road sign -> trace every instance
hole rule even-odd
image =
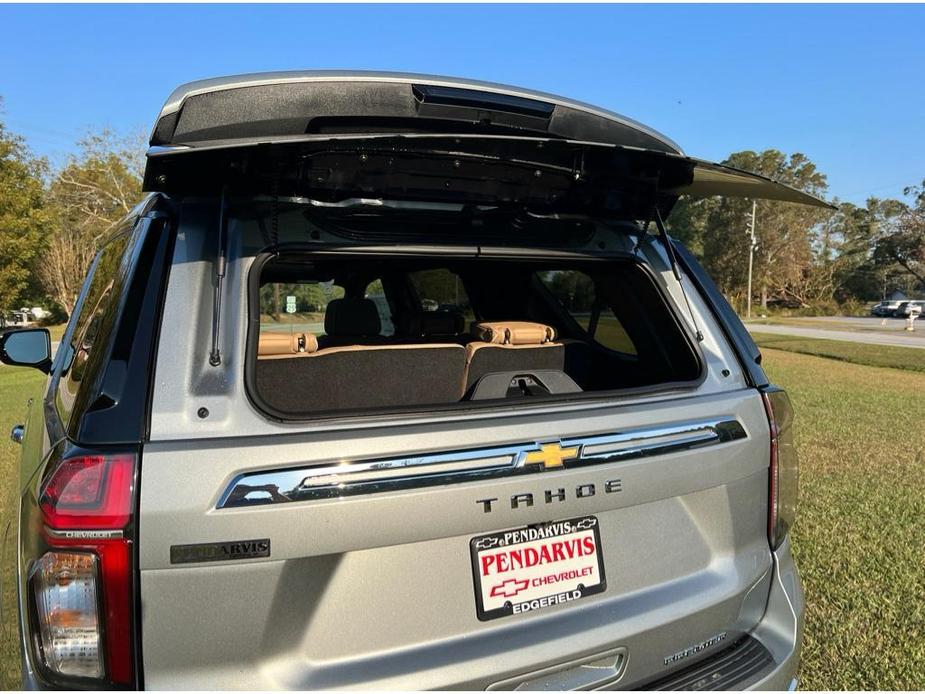
[[[297,309],[296,304],[296,297],[291,295],[286,297],[286,312],[290,314],[295,314]]]

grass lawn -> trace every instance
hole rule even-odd
[[[801,497],[793,539],[808,604],[800,687],[812,689],[925,689],[925,438],[921,424],[925,419],[925,375],[897,369],[877,368],[775,350],[765,350],[764,365],[772,379],[789,390],[796,411],[797,442],[801,464]]]
[[[869,366],[876,366],[925,373],[925,349],[869,344],[852,342],[753,332],[752,337],[762,350],[771,349],[825,357],[831,359]]]
[[[46,376],[35,369],[12,367],[0,364],[0,507],[4,504],[12,487],[18,483],[18,466],[20,447],[9,439],[9,433],[13,425],[25,422],[26,404],[29,398],[40,399]],[[19,689],[21,685],[19,670],[19,650],[4,637],[0,642],[0,689]],[[15,577],[12,571],[5,571],[3,577],[5,591],[14,585]],[[0,514],[5,524],[7,520],[5,514]],[[6,629],[6,616],[4,614],[4,628]],[[0,566],[0,570],[5,570],[6,566]]]
[[[797,412],[797,439],[801,460],[801,499],[793,540],[808,603],[800,687],[814,689],[925,689],[925,428],[925,374],[904,368],[911,352],[925,359],[923,350],[857,345],[832,341],[830,345],[795,345],[791,342],[831,342],[769,336],[764,346],[764,365],[774,381],[789,390]],[[44,377],[35,371],[0,366],[0,434],[22,420],[27,397],[38,397]],[[19,451],[4,435],[0,442],[1,485],[10,485]],[[0,670],[5,686],[15,683],[7,678],[19,668],[14,654],[3,654]],[[873,362],[881,352],[898,361],[903,368],[879,368],[849,361]],[[831,357],[827,359],[796,352],[805,350]]]
[[[60,341],[64,331],[66,328],[66,324],[62,323],[56,325],[48,326],[52,342]]]

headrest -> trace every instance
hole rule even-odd
[[[424,311],[414,315],[411,321],[410,334],[417,336],[444,336],[457,335],[465,331],[465,319],[462,314],[454,311]]]
[[[381,326],[377,305],[372,300],[361,298],[344,298],[332,300],[327,306],[325,316],[325,331],[328,335],[337,336],[371,336],[380,334]]]
[[[523,345],[534,344],[542,344],[554,340],[555,332],[552,327],[538,323],[518,321],[475,322],[472,327],[473,336],[484,342],[499,344]]]
[[[318,340],[313,334],[273,332],[262,332],[259,337],[258,344],[258,356],[266,356],[297,353],[304,352],[311,353],[318,350]]]

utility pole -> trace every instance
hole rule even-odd
[[[753,200],[750,223],[748,224],[749,242],[748,282],[747,289],[747,297],[746,318],[751,318],[752,294],[753,262],[753,258],[756,242],[755,227],[756,221],[756,201]]]

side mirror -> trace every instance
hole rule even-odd
[[[26,366],[36,368],[47,374],[51,368],[51,344],[49,331],[43,327],[36,329],[27,329],[10,331],[0,335],[0,362],[10,365],[19,366]]]

